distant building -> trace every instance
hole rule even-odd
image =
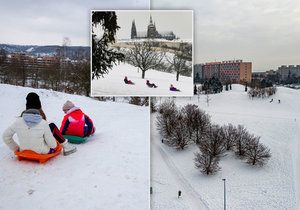
[[[160,39],[172,40],[176,39],[176,35],[171,31],[159,32],[156,30],[156,26],[152,19],[152,17],[150,14],[150,18],[149,23],[147,27],[147,31],[144,31],[138,32],[136,28],[135,20],[132,21],[131,34],[131,39],[144,39],[142,38],[151,39],[155,39],[153,38]]]
[[[280,77],[281,80],[285,80],[290,77],[300,77],[300,65],[287,65],[289,66],[285,65],[282,65],[280,68],[279,66],[277,72],[279,73]]]
[[[219,78],[222,83],[245,83],[245,82],[249,83],[251,82],[252,72],[252,63],[250,62],[244,62],[241,60],[233,60],[231,61],[213,62],[205,63],[203,66],[203,78],[205,79],[209,79],[213,77]]]

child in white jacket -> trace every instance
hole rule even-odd
[[[36,93],[31,92],[27,95],[26,100],[26,109],[16,121],[8,128],[4,131],[3,135],[3,139],[10,149],[14,151],[31,150],[37,153],[42,154],[54,153],[57,145],[56,140],[63,146],[63,154],[66,155],[76,152],[76,147],[67,143],[69,142],[63,137],[54,123],[47,124],[46,117],[41,107],[41,103],[39,97]],[[14,140],[12,135],[17,134],[19,142],[18,145]]]
[[[52,134],[47,121],[43,120],[38,109],[28,109],[23,113],[21,117],[18,117],[16,121],[9,127],[4,131],[3,135],[3,139],[7,146],[13,151],[31,150],[37,153],[42,154],[49,154],[50,150],[56,148],[57,144],[55,139]],[[19,144],[16,143],[13,138],[14,134],[17,134]]]

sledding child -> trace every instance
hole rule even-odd
[[[147,86],[151,88],[153,87],[156,88],[158,87],[153,83],[150,83],[148,79],[146,82],[146,84]]]
[[[176,88],[171,84],[170,87],[170,91],[180,91],[180,90]]]
[[[134,85],[134,84],[130,79],[129,81],[126,75],[124,79],[125,84],[129,84]]]
[[[66,115],[64,117],[61,125],[60,130],[63,135],[72,135],[82,137],[86,137],[91,135],[95,132],[95,128],[92,121],[87,115],[82,112],[80,108],[76,107],[71,101],[67,101],[63,106],[63,110]]]
[[[49,154],[55,152],[55,148],[57,147],[57,140],[63,147],[64,155],[70,154],[76,151],[76,147],[71,145],[61,136],[59,132],[55,134],[55,128],[58,130],[54,123],[49,124],[45,119],[45,115],[41,108],[39,97],[36,93],[29,93],[26,98],[27,102],[26,105],[26,109],[16,121],[9,127],[4,131],[3,135],[3,139],[6,145],[13,151],[31,150],[37,153],[42,154]],[[17,134],[19,142],[19,144],[16,143],[13,138],[14,134]],[[55,139],[56,135],[59,137]],[[53,129],[51,132],[51,126]]]

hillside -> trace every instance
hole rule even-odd
[[[61,155],[43,165],[33,162],[23,161],[19,162],[1,139],[0,144],[0,209],[47,209],[147,209],[149,201],[149,138],[149,108],[137,106],[124,103],[102,102],[85,97],[46,90],[19,87],[0,84],[0,91],[1,102],[0,107],[0,133],[1,137],[5,128],[12,123],[25,107],[25,99],[27,94],[33,91],[39,94],[43,107],[49,122],[55,122],[59,127],[63,117],[62,106],[66,100],[71,100],[93,119],[96,128],[96,132],[87,143],[77,146],[77,152],[68,156]]]
[[[223,209],[223,186],[222,177],[227,179],[227,209],[298,209],[300,205],[300,124],[300,91],[282,87],[278,87],[278,92],[270,98],[250,100],[244,91],[244,87],[239,85],[233,85],[233,90],[209,96],[211,100],[208,107],[205,96],[201,95],[199,101],[197,96],[190,98],[175,98],[176,104],[182,106],[189,103],[197,105],[211,116],[212,122],[220,125],[231,123],[235,125],[242,124],[252,133],[261,137],[261,142],[270,148],[272,156],[267,164],[263,167],[253,167],[236,158],[232,153],[228,152],[220,161],[221,170],[217,174],[210,176],[203,176],[194,166],[194,152],[199,151],[195,145],[191,145],[183,151],[177,151],[161,143],[161,138],[156,128],[156,114],[152,115],[151,153],[153,157],[151,168],[153,194],[151,198],[151,203],[154,209]],[[177,190],[182,190],[182,198],[177,199]],[[277,103],[279,98],[282,103]],[[274,102],[268,102],[273,98]]]
[[[176,81],[176,75],[169,73],[153,70],[153,69],[146,71],[145,76],[145,80],[141,78],[142,74],[141,70],[138,70],[138,68],[131,65],[122,63],[122,64],[116,66],[106,75],[102,78],[92,80],[92,96],[103,95],[123,95],[132,96],[130,95],[139,96],[187,96],[192,95],[193,91],[192,81],[192,77],[180,76],[178,81]],[[136,84],[134,85],[128,85],[123,82],[125,75]],[[172,84],[177,88],[181,90],[180,92],[174,92],[169,90],[170,84]],[[159,87],[155,88],[149,88],[146,84],[147,79],[150,83],[154,83]]]

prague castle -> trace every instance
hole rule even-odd
[[[153,24],[152,17],[150,14],[150,20],[147,29],[147,31],[137,32],[135,22],[135,20],[133,20],[131,30],[131,39],[161,39],[172,40],[176,39],[176,35],[171,31],[159,32],[156,30],[156,26],[154,22]]]

